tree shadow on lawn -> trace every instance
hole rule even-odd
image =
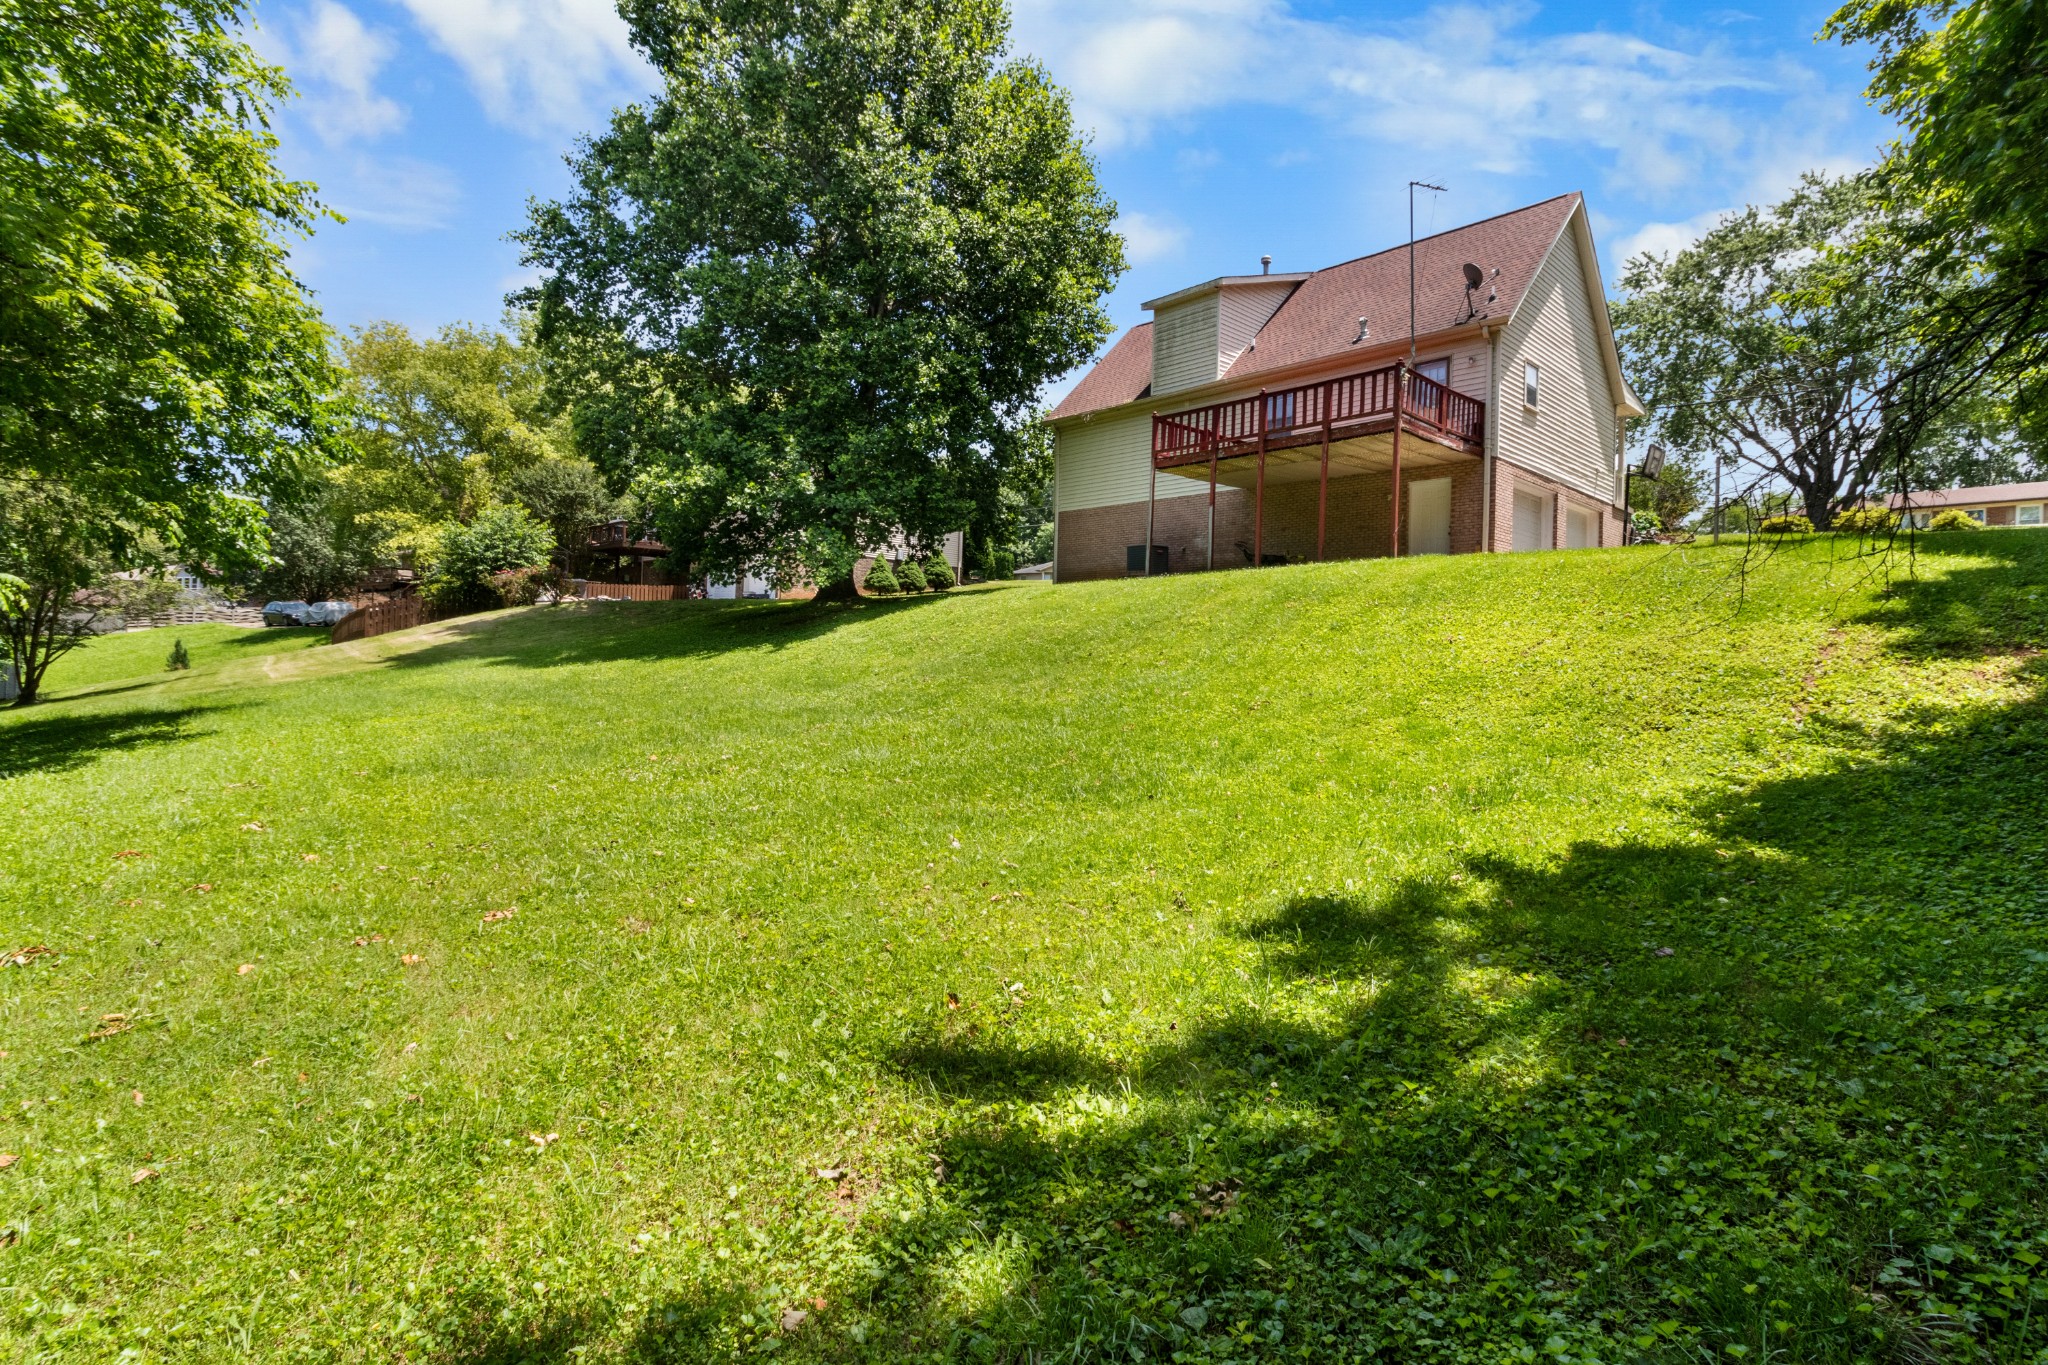
[[[208,732],[192,728],[193,718],[212,708],[187,708],[176,710],[150,709],[50,714],[29,713],[25,718],[0,719],[0,780],[35,772],[48,773],[75,769],[111,752],[124,752],[200,737]]]
[[[2048,658],[2021,658],[2019,702],[1975,705],[1880,734],[1837,727],[1835,768],[1736,788],[1696,804],[1691,838],[1580,843],[1547,864],[1479,854],[1376,900],[1301,898],[1239,928],[1274,983],[1117,1067],[1032,1035],[1026,1023],[920,1041],[892,1060],[902,1073],[954,1101],[939,1119],[947,1182],[918,1226],[875,1233],[908,1266],[876,1302],[969,1359],[1067,1351],[1076,1359],[1387,1355],[1404,1359],[1696,1359],[1733,1353],[1801,1361],[2031,1359],[2048,1341],[2048,1175],[2048,704]],[[1877,614],[1913,652],[2004,651],[2048,622],[2036,557],[1988,550],[1984,566],[1896,584]],[[1014,1248],[1006,1291],[965,1306],[950,1285],[958,1246],[971,1237]]]
[[[517,617],[495,613],[443,623],[446,640],[393,658],[394,666],[409,668],[473,659],[529,668],[635,660],[688,659],[759,650],[777,651],[821,639],[844,627],[873,623],[903,612],[924,610],[938,602],[974,594],[957,593],[821,604],[806,601],[714,602],[705,601],[573,603],[525,610]],[[505,630],[516,618],[522,627],[515,633]]]

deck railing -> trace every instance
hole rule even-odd
[[[1399,365],[1281,390],[1271,391],[1154,418],[1153,452],[1156,465],[1164,466],[1255,447],[1262,436],[1270,443],[1320,432],[1324,427],[1343,428],[1394,417],[1398,381],[1405,375],[1406,387],[1399,406],[1407,428],[1476,447],[1483,439],[1485,403]]]

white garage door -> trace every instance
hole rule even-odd
[[[1568,507],[1566,515],[1566,549],[1598,548],[1599,542],[1597,515],[1584,509]]]
[[[1513,500],[1513,549],[1517,551],[1553,549],[1553,534],[1550,496],[1542,493],[1516,490]]]

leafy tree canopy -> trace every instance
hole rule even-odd
[[[1626,263],[1613,313],[1618,343],[1650,411],[1649,430],[1684,460],[1723,459],[1739,479],[1781,481],[1796,491],[1805,515],[1818,527],[1876,485],[1885,461],[1883,388],[1915,354],[1887,276],[1876,275],[1857,285],[1838,284],[1825,253],[1861,238],[1883,212],[1866,180],[1807,175],[1796,193],[1775,207],[1733,214],[1692,246],[1669,257],[1641,255]]]
[[[626,0],[633,40],[663,74],[664,93],[647,105],[624,108],[575,158],[577,192],[564,202],[536,205],[522,241],[546,280],[532,292],[556,380],[574,401],[579,438],[614,478],[631,479],[673,547],[715,572],[747,565],[847,592],[856,553],[899,532],[926,542],[990,513],[1040,385],[1087,359],[1110,331],[1099,298],[1125,266],[1113,218],[1061,93],[1037,65],[1007,55],[1007,16],[1000,0]]]
[[[239,36],[245,17],[240,0],[0,0],[0,476],[19,497],[35,478],[56,479],[120,537],[154,533],[180,558],[227,567],[252,563],[263,543],[262,513],[251,497],[291,486],[329,443],[332,382],[324,325],[287,265],[285,240],[309,232],[319,213],[311,187],[280,176],[264,121],[269,107],[289,92],[281,74],[260,64]]]
[[[1924,353],[1887,387],[1896,430],[1935,424],[1986,380],[2011,392],[2023,423],[2035,424],[2048,400],[2041,381],[2048,368],[2048,177],[2040,173],[2040,149],[2048,140],[2048,0],[1850,0],[1831,19],[1825,35],[1876,46],[1871,93],[1907,132],[1879,169],[1878,186],[1894,211],[1852,250],[1838,253],[1838,278],[1849,286],[1875,272],[1891,272],[1918,291],[1928,303],[1910,318]]]

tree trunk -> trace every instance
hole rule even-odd
[[[836,578],[819,584],[816,594],[812,600],[817,603],[838,602],[851,602],[859,600],[859,594],[853,575],[849,573],[842,578]]]

